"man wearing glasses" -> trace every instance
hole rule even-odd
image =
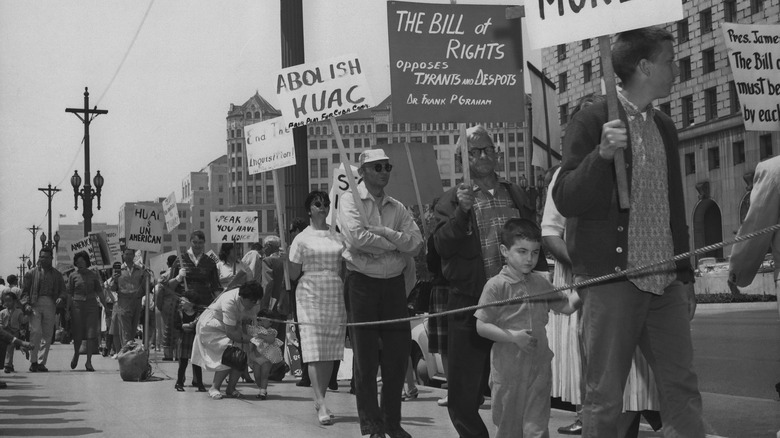
[[[360,166],[358,171],[363,181],[356,187],[366,215],[364,227],[352,196],[341,196],[338,217],[341,232],[347,241],[343,255],[346,262],[345,297],[349,323],[388,320],[407,317],[404,269],[423,244],[421,232],[407,209],[397,200],[385,194],[384,188],[388,184],[392,167],[383,149],[365,150],[359,157]],[[354,365],[357,407],[362,435],[377,437],[405,438],[410,436],[401,426],[401,397],[411,344],[410,330],[408,322],[390,324],[350,327],[350,336],[355,358]],[[380,365],[383,383],[381,407],[377,400],[377,370]]]
[[[443,275],[452,285],[448,301],[449,310],[477,305],[485,283],[502,269],[503,261],[500,254],[500,231],[507,219],[521,217],[535,221],[535,215],[525,192],[518,186],[500,178],[496,173],[497,161],[495,148],[489,133],[480,124],[466,130],[471,185],[461,184],[447,191],[436,205],[435,212],[438,222],[434,237],[436,248],[441,258]],[[493,343],[477,333],[474,311],[448,315],[448,409],[451,420],[460,437],[488,437],[488,431],[479,414],[479,408],[484,399],[482,395],[487,383],[490,370],[490,351]],[[545,256],[541,254],[535,270],[547,271]]]

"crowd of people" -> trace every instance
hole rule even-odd
[[[453,311],[479,305],[479,309],[429,319],[429,349],[442,357],[449,387],[441,400],[459,437],[489,437],[479,410],[488,393],[498,437],[548,437],[551,395],[579,405],[576,421],[558,432],[599,438],[636,436],[639,412],[668,436],[703,437],[702,406],[693,361],[690,321],[694,314],[693,273],[689,259],[622,277],[621,272],[689,251],[675,125],[651,103],[669,94],[677,72],[671,34],[657,27],[620,33],[612,50],[612,63],[619,79],[617,119],[609,120],[606,99],[586,99],[572,116],[565,134],[561,167],[548,172],[549,184],[541,228],[526,191],[498,176],[496,149],[490,134],[480,125],[469,128],[459,145],[468,158],[470,181],[444,192],[432,207],[434,228],[424,237],[409,208],[385,192],[394,164],[381,148],[360,153],[356,193],[340,197],[334,224],[327,221],[332,203],[327,193],[313,190],[304,201],[304,218],[293,221],[288,252],[275,235],[265,238],[239,259],[234,244],[222,244],[217,264],[204,253],[205,235],[193,231],[187,252],[170,258],[155,287],[159,340],[165,360],[179,360],[175,391],[184,391],[187,367],[192,364],[192,384],[213,399],[245,397],[235,388],[240,378],[257,383],[259,400],[268,398],[268,383],[288,371],[283,359],[286,326],[275,321],[293,320],[304,366],[299,386],[311,386],[316,419],[322,426],[334,423],[326,396],[335,379],[347,336],[353,352],[353,389],[361,434],[376,437],[406,438],[412,436],[402,428],[401,402],[418,394],[410,375],[411,334],[406,300],[417,278],[414,257],[424,253],[432,285],[430,312]],[[13,345],[30,350],[30,372],[45,372],[56,306],[68,306],[74,343],[73,368],[77,368],[82,344],[86,342],[86,369],[92,372],[91,356],[100,338],[100,306],[107,317],[106,353],[134,340],[142,309],[141,298],[153,279],[148,270],[136,262],[134,250],[125,250],[122,263],[108,272],[92,272],[85,252],[74,255],[75,270],[65,279],[52,265],[51,249],[42,249],[39,265],[25,276],[24,288],[4,292],[1,341],[6,353],[5,371],[13,372]],[[625,151],[631,199],[628,209],[618,205],[614,164],[616,151]],[[550,293],[553,287],[611,274],[614,278],[573,291]],[[555,278],[548,278],[546,253],[556,260]],[[734,281],[743,284],[753,276],[736,269]],[[23,325],[29,324],[30,345],[20,339]],[[214,374],[209,388],[204,381],[203,369]]]

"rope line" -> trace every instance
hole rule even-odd
[[[481,308],[508,305],[530,300],[558,293],[562,291],[584,287],[647,270],[654,267],[682,260],[720,248],[751,239],[760,235],[780,230],[780,223],[769,227],[737,237],[729,241],[724,241],[680,254],[664,260],[585,280],[568,284],[538,293],[477,305],[430,314],[417,315],[409,317],[378,321],[359,322],[332,324],[286,321],[268,318],[271,322],[280,323],[315,326],[335,326],[358,327],[382,325],[410,322],[420,319],[445,316],[458,313],[474,311]]]

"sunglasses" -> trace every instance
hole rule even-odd
[[[316,201],[312,203],[313,206],[317,208],[322,208],[323,206],[327,208],[330,206],[330,203],[325,203],[318,201]]]
[[[493,146],[485,146],[487,147],[479,148],[472,148],[468,150],[469,155],[475,158],[477,158],[481,157],[482,153],[489,154],[491,154],[495,152],[495,147]]]
[[[388,163],[383,164],[379,163],[377,163],[372,166],[375,172],[379,173],[381,172],[383,168],[388,173],[392,171],[393,165]]]

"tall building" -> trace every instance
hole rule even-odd
[[[688,213],[692,248],[698,248],[733,238],[746,214],[753,171],[758,162],[780,153],[780,132],[746,132],[720,23],[780,24],[780,0],[683,0],[684,18],[678,22],[663,26],[675,36],[675,45],[680,74],[670,96],[653,103],[657,108],[671,116],[679,130],[679,156],[683,177],[686,209]],[[588,39],[543,50],[543,62],[547,76],[557,84],[560,122],[564,132],[571,110],[583,96],[590,94],[600,94],[602,74],[597,39]],[[722,258],[731,252],[728,247],[697,256]]]
[[[230,210],[228,190],[228,174],[227,155],[222,155],[198,171],[189,173],[182,182],[180,202],[184,205],[180,211],[180,220],[187,223],[187,236],[182,240],[182,236],[177,236],[179,246],[184,245],[188,246],[189,234],[196,230],[202,230],[206,237],[207,248],[218,252],[218,245],[211,243],[210,213],[214,211],[223,211]]]

